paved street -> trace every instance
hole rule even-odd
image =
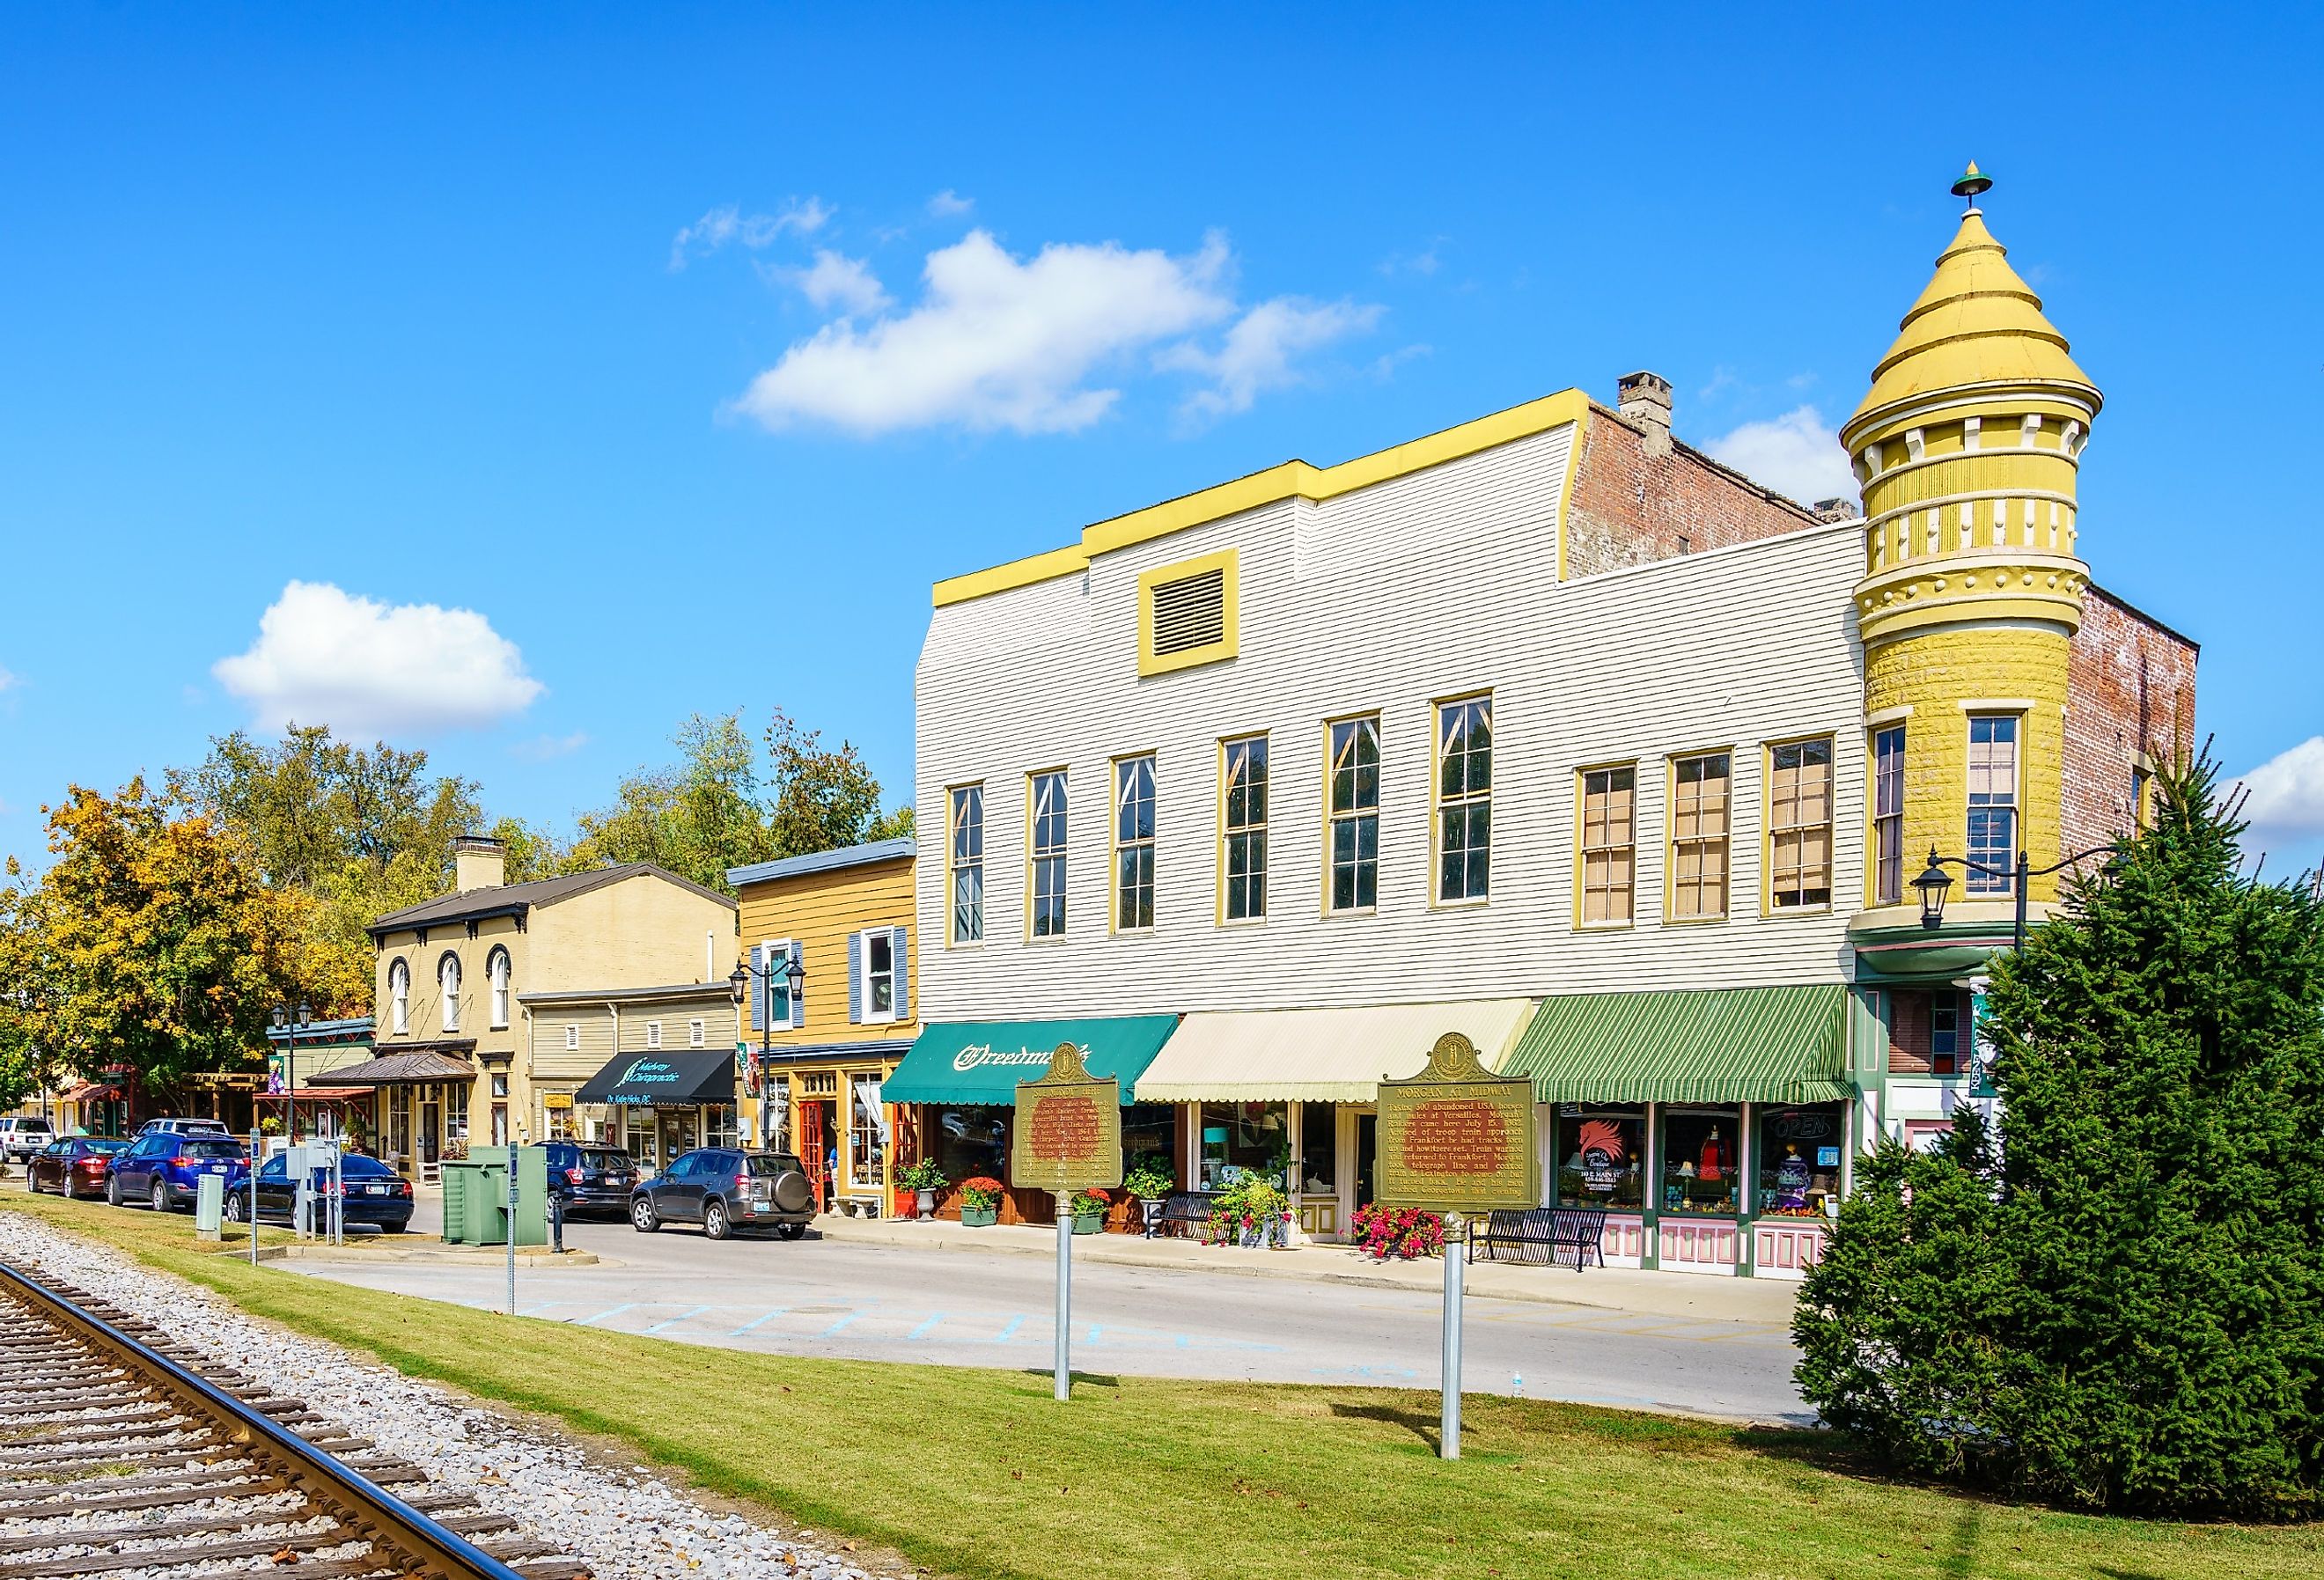
[[[1052,1264],[1040,1257],[921,1250],[833,1240],[709,1242],[687,1230],[641,1236],[623,1224],[569,1225],[568,1243],[605,1258],[598,1266],[520,1270],[519,1309],[530,1316],[698,1344],[783,1354],[1013,1368],[1046,1368],[1054,1341]],[[1284,1382],[1355,1382],[1432,1389],[1437,1385],[1440,1300],[1433,1293],[1084,1262],[1074,1269],[1075,1365],[1079,1371]],[[1795,1354],[1780,1325],[1471,1297],[1468,1299],[1464,1385],[1471,1391],[1508,1393],[1520,1375],[1527,1396],[1769,1420],[1809,1418],[1789,1379]],[[500,1305],[504,1278],[497,1267],[397,1262],[366,1265],[306,1261],[285,1264],[307,1275],[481,1307]]]

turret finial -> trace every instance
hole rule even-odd
[[[1953,195],[1966,199],[1971,209],[1975,208],[1977,199],[1993,186],[1993,180],[1980,171],[1973,159],[1969,162],[1965,173],[1952,184],[1950,189]]]

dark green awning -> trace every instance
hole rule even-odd
[[[882,1089],[884,1102],[987,1106],[1013,1104],[1018,1082],[1038,1079],[1047,1072],[1051,1054],[1062,1041],[1080,1048],[1089,1074],[1119,1079],[1122,1104],[1131,1103],[1134,1085],[1179,1024],[1176,1014],[1050,1021],[940,1023],[927,1027]]]
[[[1766,1102],[1791,1104],[1852,1098],[1844,1039],[1848,989],[1842,984],[1788,987],[1560,995],[1548,997],[1499,1070],[1503,1075],[1526,1075],[1545,1102]]]

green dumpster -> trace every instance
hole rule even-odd
[[[488,1218],[470,1217],[484,1237],[470,1243],[498,1244],[506,1243],[507,1162],[513,1152],[518,1174],[518,1197],[516,1214],[516,1243],[520,1247],[547,1244],[548,1171],[546,1150],[540,1148],[484,1147],[471,1147],[466,1164],[479,1172],[472,1176],[468,1193],[471,1202],[484,1197]]]
[[[442,1237],[447,1243],[466,1243],[466,1204],[470,1182],[470,1172],[465,1163],[447,1162],[441,1166],[442,1206]]]

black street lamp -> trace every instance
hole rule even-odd
[[[749,1000],[753,976],[766,979],[768,993],[765,1012],[761,1016],[761,1139],[762,1146],[772,1141],[771,1109],[768,1101],[771,1078],[770,1074],[772,1054],[772,980],[776,973],[770,965],[754,965],[746,959],[739,961],[728,978],[733,1002],[739,1008]],[[782,973],[789,995],[788,1003],[803,1003],[804,970],[796,950],[792,950]]]
[[[297,1035],[312,1026],[312,1011],[309,1004],[300,1002],[294,1011],[279,1004],[271,1012],[272,1022],[276,1030],[286,1033],[284,1091],[289,1115],[287,1128],[290,1143],[297,1142],[295,1060]]]

